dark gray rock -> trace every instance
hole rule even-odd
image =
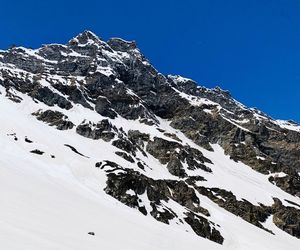
[[[71,129],[75,126],[74,125],[71,121],[69,121],[67,116],[58,111],[54,111],[50,110],[42,111],[40,110],[32,114],[32,115],[36,116],[37,119],[46,123],[51,126],[55,126],[58,130],[66,130]]]
[[[95,140],[102,139],[107,142],[112,140],[115,136],[118,131],[116,127],[112,126],[112,125],[107,119],[103,119],[103,120],[97,123],[98,124],[92,124],[94,123],[84,121],[79,125],[76,127],[76,131],[78,134],[88,138],[94,139]]]

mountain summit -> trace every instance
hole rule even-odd
[[[200,86],[193,80],[177,75],[163,75],[154,68],[137,47],[136,43],[116,38],[104,42],[91,31],[85,31],[64,44],[49,44],[37,49],[14,47],[6,51],[0,51],[0,128],[1,164],[0,179],[2,203],[0,217],[0,227],[3,248],[8,249],[193,249],[297,249],[300,245],[300,125],[291,121],[275,120],[257,109],[249,108],[235,100],[230,93],[218,87],[211,89]]]

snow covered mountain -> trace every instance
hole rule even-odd
[[[232,98],[229,92],[218,88],[210,89],[200,86],[191,79],[159,73],[140,52],[135,43],[113,38],[105,42],[90,31],[85,31],[69,41],[66,45],[56,44],[45,45],[38,49],[14,47],[6,51],[0,51],[0,195],[1,199],[0,216],[0,235],[1,249],[150,249],[250,249],[291,250],[300,249],[300,125],[294,122],[275,120],[260,111],[246,107]]]

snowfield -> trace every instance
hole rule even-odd
[[[207,250],[222,249],[291,250],[300,249],[300,240],[282,231],[273,224],[271,215],[263,225],[273,231],[274,235],[260,229],[223,209],[204,196],[198,194],[201,205],[209,211],[212,216],[208,218],[219,225],[219,230],[225,239],[223,246],[198,236],[187,225],[185,228],[174,223],[168,225],[158,222],[150,216],[145,216],[111,197],[103,191],[106,180],[105,172],[94,167],[96,162],[106,159],[110,159],[125,167],[136,168],[134,165],[115,155],[116,148],[101,140],[91,140],[77,134],[74,129],[67,131],[60,131],[38,120],[30,114],[42,108],[48,109],[61,110],[57,107],[49,107],[41,103],[35,103],[29,97],[18,93],[23,99],[21,104],[14,103],[5,97],[1,86],[0,105],[0,153],[0,195],[1,199],[0,214],[0,235],[1,249],[10,250],[90,250],[103,249],[146,250],[159,249],[164,250],[203,249]],[[183,142],[201,150],[202,153],[215,164],[210,164],[213,174],[198,170],[193,173],[199,173],[208,180],[203,184],[208,187],[219,187],[231,191],[240,199],[245,198],[254,204],[263,203],[270,206],[273,202],[272,197],[289,200],[299,204],[300,199],[290,195],[270,183],[267,175],[260,174],[244,164],[232,161],[219,146],[213,144],[214,152],[208,151],[196,145],[181,133],[170,127],[168,121],[160,119],[162,128],[177,135]],[[62,110],[76,126],[84,119],[97,122],[102,119],[100,115],[76,105],[70,111]],[[119,117],[111,122],[127,131],[136,127],[142,132],[150,133],[152,137],[158,135],[164,139],[164,135],[153,127]],[[153,170],[147,169],[145,174],[155,179],[162,178],[179,179],[172,175],[154,157],[142,158]],[[65,144],[71,145],[86,157],[73,153]],[[42,155],[29,153],[36,149],[43,151]],[[175,212],[179,208],[174,201],[173,207]],[[25,142],[25,138],[31,139],[32,143]],[[87,233],[94,232],[94,236]]]

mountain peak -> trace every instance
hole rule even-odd
[[[125,51],[137,49],[137,46],[135,41],[127,41],[123,39],[119,38],[112,38],[107,41],[108,45],[113,49],[117,51],[120,51],[125,52]]]
[[[98,44],[102,42],[101,40],[96,34],[89,30],[86,30],[81,33],[77,35],[77,36],[70,40],[68,44],[74,45],[75,44],[89,44],[96,43]]]
[[[0,220],[9,222],[0,224],[0,231],[11,234],[3,244],[5,249],[22,249],[24,244],[31,240],[30,249],[45,249],[45,241],[39,248],[40,239],[47,239],[50,232],[53,243],[46,249],[61,248],[95,249],[104,245],[114,249],[153,249],[153,242],[158,242],[157,248],[161,249],[160,241],[171,242],[176,239],[183,244],[179,249],[190,249],[197,248],[231,250],[233,245],[247,249],[278,249],[293,250],[299,248],[300,230],[300,188],[299,170],[300,126],[290,121],[275,120],[255,109],[249,109],[238,102],[226,91],[218,87],[211,89],[200,86],[193,80],[177,75],[164,75],[155,69],[140,52],[135,43],[114,37],[106,43],[91,31],[85,31],[74,37],[67,45],[51,44],[34,50],[18,47],[0,53],[0,130],[1,165],[0,189],[6,192],[0,215]],[[40,220],[53,222],[44,230]],[[119,202],[135,210],[130,214]],[[36,205],[36,213],[26,213],[32,209],[31,203]],[[22,239],[29,232],[33,232],[33,237]],[[100,237],[100,241],[91,241],[90,237]],[[160,222],[167,224],[159,232]],[[60,224],[60,218],[66,218],[66,223]],[[110,239],[121,236],[121,242]],[[82,228],[89,237],[82,236]],[[162,238],[148,237],[155,234]],[[74,240],[74,247],[68,244]],[[174,249],[172,245],[164,250]]]

